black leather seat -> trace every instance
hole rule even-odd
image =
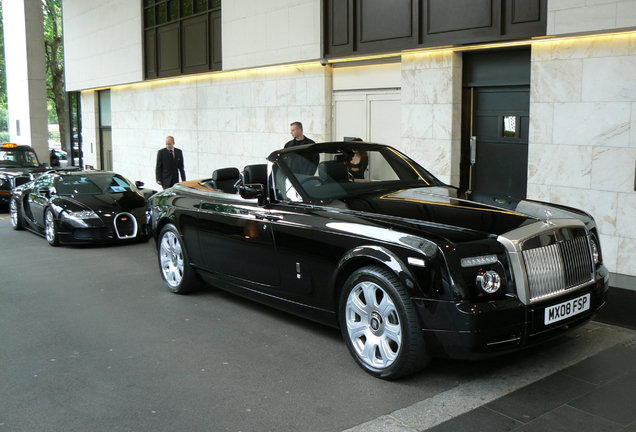
[[[214,189],[220,190],[227,193],[236,193],[238,192],[235,185],[238,181],[240,177],[240,173],[237,167],[231,167],[229,168],[218,169],[213,172],[212,178],[211,185]]]
[[[243,184],[260,184],[267,185],[267,164],[254,164],[245,166],[243,173]]]
[[[349,176],[348,169],[344,162],[336,160],[331,161],[326,161],[320,162],[319,167],[319,175],[320,179],[326,183],[341,182],[349,182]]]

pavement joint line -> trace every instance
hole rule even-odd
[[[342,432],[421,432],[495,400],[518,389],[544,378],[577,363],[599,352],[634,338],[636,331],[597,322],[591,322],[569,334],[572,340],[567,342],[568,349],[563,350],[562,346],[550,348],[536,356],[520,361],[513,365],[505,367],[494,373],[471,381],[424,400],[349,429]],[[554,353],[555,349],[562,351]]]

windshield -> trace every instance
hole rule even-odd
[[[55,190],[58,195],[91,195],[117,193],[122,193],[132,190],[132,185],[125,179],[119,175],[111,174],[92,174],[88,175],[78,175],[60,176],[55,179]]]
[[[35,153],[31,151],[18,150],[14,149],[8,150],[0,149],[0,167],[38,167],[38,161],[37,157]]]
[[[344,143],[325,146],[303,148],[295,151],[283,153],[274,165],[274,174],[275,190],[280,200],[298,202],[320,200],[340,199],[357,194],[414,187],[441,185],[442,183],[418,164],[396,150],[389,147],[362,143]]]

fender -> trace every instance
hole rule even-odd
[[[348,277],[347,270],[351,264],[362,259],[367,261],[371,260],[380,263],[394,272],[413,297],[419,297],[423,296],[423,291],[413,274],[412,269],[408,266],[394,253],[385,247],[376,245],[359,246],[347,252],[339,261],[335,274],[334,286],[338,289],[338,280],[344,282],[343,274]],[[425,259],[425,255],[420,256]],[[417,252],[413,251],[414,255]]]

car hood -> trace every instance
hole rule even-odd
[[[79,209],[91,209],[99,215],[109,213],[130,212],[139,217],[145,212],[145,199],[139,194],[135,192],[88,195],[58,196],[56,199],[58,205],[71,210],[76,211]]]
[[[350,210],[372,213],[375,220],[382,219],[386,222],[415,227],[438,233],[441,237],[458,240],[460,236],[465,240],[469,237],[497,236],[533,222],[547,219],[575,218],[587,224],[592,221],[590,216],[574,209],[542,202],[506,197],[500,197],[484,194],[471,194],[452,187],[434,186],[436,187],[413,188],[375,194],[359,195],[342,200],[343,204]]]
[[[18,176],[26,174],[39,174],[43,173],[49,169],[42,167],[0,167],[0,173],[14,176]]]

